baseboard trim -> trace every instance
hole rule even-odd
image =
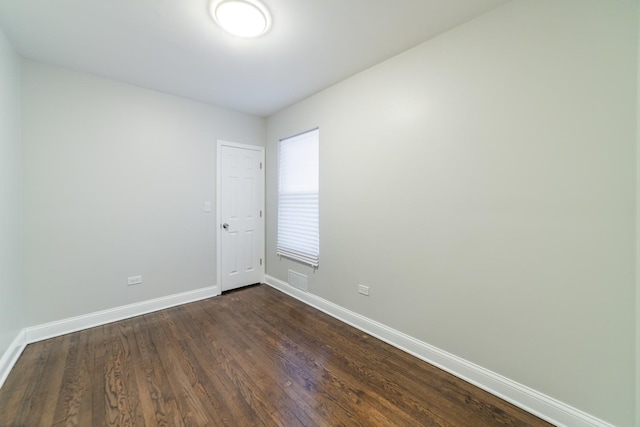
[[[22,329],[17,335],[0,359],[0,388],[4,383],[27,344],[106,324],[168,308],[220,295],[220,286],[214,286],[167,296],[92,313]]]
[[[22,353],[27,344],[25,330],[21,329],[18,333],[0,359],[0,388],[1,388],[19,357]]]
[[[612,425],[562,402],[459,357],[396,330],[310,293],[300,290],[277,278],[265,275],[265,283],[313,307],[393,346],[442,369],[460,378],[557,426],[586,427],[613,427]]]
[[[26,343],[31,343],[78,331],[137,316],[172,307],[220,295],[220,286],[214,286],[153,299],[100,311],[31,327],[24,329]]]

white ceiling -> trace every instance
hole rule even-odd
[[[262,116],[268,116],[278,110],[416,45],[508,1],[504,0],[263,0],[273,16],[273,25],[269,34],[257,39],[240,39],[223,33],[208,15],[208,0],[0,0],[0,26],[19,53],[28,58],[84,71],[140,86]]]

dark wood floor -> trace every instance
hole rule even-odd
[[[341,425],[382,426],[549,426],[545,422],[477,388],[264,285],[259,285],[228,293],[220,297],[189,304],[32,344],[27,347],[0,392],[0,426],[219,426],[337,426]]]

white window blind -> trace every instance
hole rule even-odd
[[[299,135],[281,140],[279,146],[278,174],[279,178],[277,254],[317,267],[319,262],[319,129],[315,129]]]

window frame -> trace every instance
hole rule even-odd
[[[320,189],[319,168],[320,164],[319,147],[320,136],[318,127],[279,140],[277,150],[277,186],[278,190],[277,207],[277,223],[276,254],[317,268],[319,264],[320,252],[319,195]],[[288,144],[299,142],[309,143],[304,139],[315,133],[315,153],[313,153],[317,175],[308,177],[310,182],[315,181],[315,191],[283,191],[283,187],[292,183],[282,181],[293,178],[286,175],[287,171],[283,167],[283,150],[287,149]],[[306,215],[300,216],[301,211],[305,211]],[[312,167],[307,170],[314,171]],[[291,150],[287,155],[291,155]]]

